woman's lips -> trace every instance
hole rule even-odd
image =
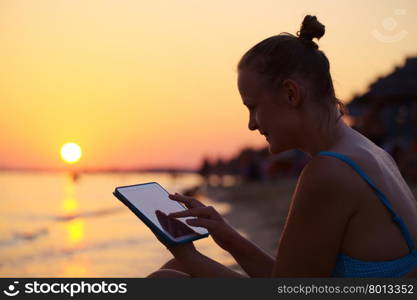
[[[262,136],[263,135],[267,140],[268,138],[268,134],[264,132],[260,132]]]

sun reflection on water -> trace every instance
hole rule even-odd
[[[68,246],[73,247],[79,246],[83,242],[85,234],[85,221],[81,218],[76,216],[80,213],[79,202],[75,196],[76,194],[76,184],[71,174],[67,174],[64,189],[64,198],[62,203],[63,215],[66,217],[73,217],[75,218],[66,222],[65,226],[67,233],[66,241]]]
[[[69,245],[74,246],[80,245],[83,240],[84,240],[85,232],[85,223],[83,220],[79,219],[76,219],[69,221],[67,225],[66,226],[68,234],[68,238],[67,240]]]
[[[86,277],[91,276],[90,271],[90,264],[88,260],[89,259],[80,259],[75,261],[71,259],[67,261],[62,263],[60,277]]]
[[[65,221],[64,227],[66,234],[64,238],[64,242],[66,250],[74,250],[82,247],[85,239],[85,220],[81,217],[77,217],[80,213],[80,204],[76,196],[76,183],[72,174],[67,174],[64,189],[64,196],[61,205],[62,215],[69,220]],[[80,277],[90,276],[88,267],[89,263],[88,259],[80,260],[73,256],[70,260],[63,262],[61,272],[64,277]]]
[[[65,198],[63,204],[63,208],[65,213],[72,213],[77,211],[78,207],[78,203],[76,199],[72,198]]]

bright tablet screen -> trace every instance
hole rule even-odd
[[[206,234],[207,230],[204,228],[191,226],[185,223],[184,220],[194,217],[176,218],[171,218],[167,216],[169,213],[187,210],[181,204],[176,201],[169,199],[168,192],[156,183],[148,183],[146,184],[118,188],[118,191],[142,213],[160,229],[171,236],[175,239],[179,239],[182,237],[191,235]]]

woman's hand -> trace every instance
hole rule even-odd
[[[182,244],[174,245],[167,243],[164,239],[160,238],[159,233],[154,230],[151,227],[151,230],[159,241],[172,253],[174,257],[178,258],[181,256],[189,256],[198,252],[192,242],[190,242]]]
[[[222,248],[227,251],[231,249],[236,238],[240,236],[238,232],[232,228],[212,206],[206,206],[195,198],[178,194],[169,194],[170,199],[183,203],[188,209],[184,211],[172,213],[167,216],[176,218],[185,217],[197,217],[194,219],[187,219],[186,223],[192,226],[202,227],[206,228],[216,243]]]
[[[206,206],[199,201],[191,197],[178,194],[173,195],[171,193],[168,198],[183,203],[189,210],[169,214],[170,217],[196,217],[196,219],[187,219],[186,223],[192,226],[203,227],[207,229],[216,243],[222,248],[230,253],[242,268],[246,271],[248,275],[255,277],[270,277],[275,262],[274,258],[253,243],[246,239],[230,226],[214,208],[210,206]],[[168,248],[171,252],[187,269],[189,274],[196,277],[209,277],[214,276],[218,277],[243,276],[209,259],[197,251],[191,243],[187,243],[179,246]]]

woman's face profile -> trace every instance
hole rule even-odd
[[[264,135],[269,145],[269,151],[273,154],[287,150],[295,148],[294,132],[295,124],[297,118],[294,117],[294,109],[287,105],[285,100],[286,94],[284,89],[277,89],[273,91],[266,88],[262,76],[252,71],[240,70],[238,76],[238,88],[244,105],[249,109],[249,118],[248,127],[250,131],[259,130],[260,134]]]

